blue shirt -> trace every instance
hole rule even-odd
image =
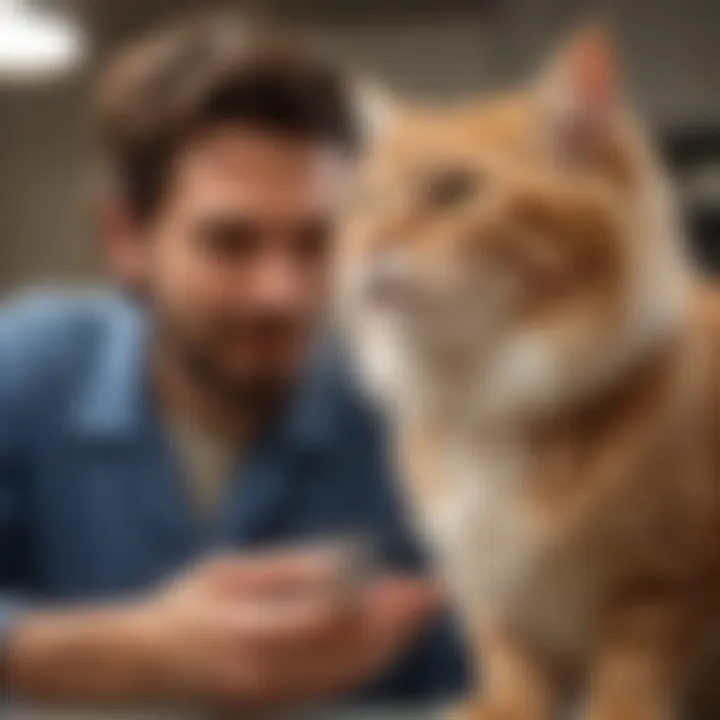
[[[282,419],[266,432],[243,457],[217,521],[203,528],[196,520],[147,385],[145,324],[138,309],[116,295],[79,296],[46,294],[19,298],[0,309],[0,614],[11,624],[13,615],[6,609],[23,602],[63,603],[124,596],[155,585],[210,550],[230,547],[245,548],[355,534],[369,538],[382,562],[405,568],[415,565],[419,556],[404,522],[402,508],[391,481],[380,426],[358,398],[338,363],[322,359],[300,384]],[[434,626],[398,667],[362,695],[388,701],[415,700],[453,693],[463,680],[463,656],[447,622]]]

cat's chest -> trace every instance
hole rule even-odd
[[[524,495],[527,461],[521,448],[485,445],[448,441],[440,447],[441,488],[426,509],[425,518],[428,530],[452,579],[461,578],[473,595],[500,598],[513,590],[531,570],[537,549]]]
[[[532,459],[521,445],[448,443],[441,451],[442,489],[426,509],[425,520],[449,582],[464,610],[513,621],[552,645],[565,645],[569,638],[577,639],[587,622],[593,599],[583,592],[591,587],[585,575],[587,566],[581,550],[570,547],[557,547],[533,511],[528,484],[532,482]]]

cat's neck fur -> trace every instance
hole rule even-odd
[[[563,387],[550,388],[551,380],[563,377],[559,367],[551,378],[539,376],[524,383],[515,381],[508,367],[509,359],[487,362],[473,357],[421,360],[418,354],[409,362],[395,408],[400,420],[411,422],[419,421],[450,431],[454,428],[475,429],[493,434],[522,435],[542,427],[571,424],[575,418],[617,405],[622,399],[632,397],[638,388],[666,376],[683,353],[688,334],[688,290],[683,282],[683,290],[672,299],[672,305],[644,317],[598,360],[595,372],[586,374],[581,385],[573,385],[571,380]],[[663,289],[663,300],[668,301],[667,287]],[[534,380],[539,387],[529,387]]]

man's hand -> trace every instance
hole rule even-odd
[[[340,559],[335,553],[313,552],[282,556],[232,557],[212,560],[152,599],[127,607],[30,613],[18,622],[7,649],[7,689],[30,701],[69,704],[133,704],[155,702],[238,710],[265,710],[319,700],[356,688],[386,667],[409,643],[438,606],[437,593],[425,582],[407,579],[383,579],[350,592]]]

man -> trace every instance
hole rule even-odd
[[[134,47],[110,69],[99,106],[101,136],[112,184],[101,218],[112,268],[132,297],[47,295],[15,301],[0,312],[0,553],[2,688],[24,700],[77,705],[159,703],[257,712],[350,694],[394,701],[438,697],[458,688],[461,656],[436,617],[440,599],[429,583],[389,573],[350,592],[341,553],[323,547],[328,539],[365,537],[385,566],[404,572],[417,562],[389,478],[379,431],[320,337],[327,318],[331,219],[348,166],[355,130],[342,84],[332,68],[278,32],[225,19],[196,22]],[[287,550],[301,543],[315,543],[315,551]]]

